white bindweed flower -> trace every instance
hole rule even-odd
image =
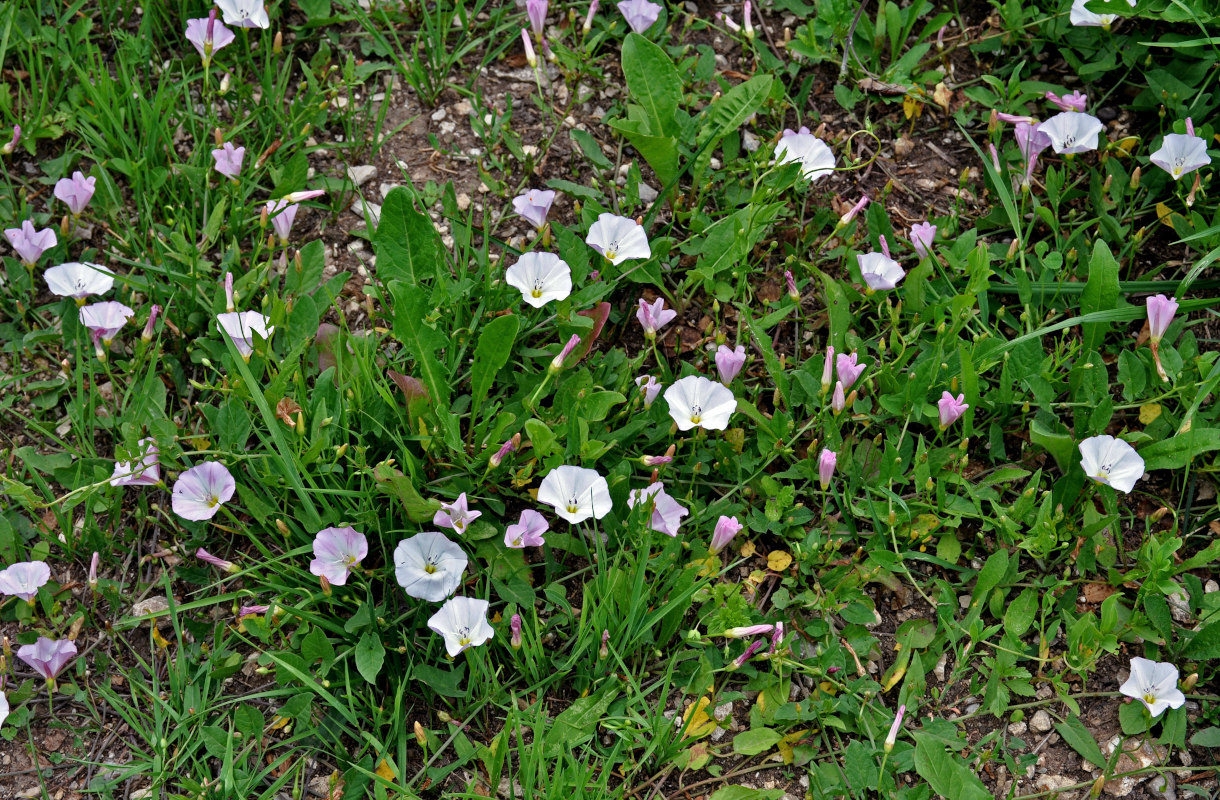
[[[737,402],[733,392],[718,382],[693,374],[679,380],[666,389],[663,396],[669,406],[669,412],[680,430],[685,431],[697,426],[709,430],[724,430],[737,406]]]
[[[575,466],[564,465],[551,470],[542,481],[537,494],[537,501],[552,506],[560,517],[572,523],[579,523],[591,517],[601,519],[612,509],[612,503],[606,479],[594,470]]]
[[[1150,156],[1150,161],[1165,170],[1176,181],[1186,174],[1210,164],[1211,159],[1207,152],[1206,142],[1199,136],[1172,133],[1165,135],[1161,148]]]
[[[469,647],[481,645],[493,638],[494,631],[487,619],[488,601],[479,599],[458,596],[449,599],[428,621],[428,628],[443,637],[449,658],[455,657]]]
[[[215,0],[216,5],[222,13],[224,23],[236,27],[254,27],[266,29],[270,27],[270,20],[264,4],[264,0]]]
[[[1088,477],[1099,483],[1110,486],[1119,491],[1129,493],[1145,472],[1145,462],[1129,443],[1108,435],[1100,435],[1085,439],[1078,445],[1082,458],[1081,466]]]
[[[114,273],[102,265],[85,262],[68,262],[45,270],[44,278],[51,292],[62,297],[70,297],[80,301],[89,296],[103,294],[111,289],[114,283]]]
[[[529,252],[522,255],[518,261],[507,269],[505,279],[507,283],[520,291],[524,302],[539,309],[551,300],[562,300],[570,296],[573,286],[570,267],[555,254],[543,252]]]
[[[222,331],[231,338],[240,355],[247,360],[253,352],[254,335],[265,340],[270,338],[276,328],[269,324],[269,318],[257,312],[251,311],[242,312],[228,312],[217,315],[217,321]]]
[[[880,252],[872,252],[865,254],[858,254],[857,259],[862,278],[870,290],[874,291],[894,289],[905,276],[905,271],[895,260]]]
[[[1086,6],[1087,0],[1074,0],[1070,13],[1070,23],[1075,26],[1087,26],[1109,28],[1119,17],[1113,14],[1100,14],[1089,10]],[[1136,0],[1128,0],[1129,6],[1136,7]]]
[[[2,727],[10,712],[10,707],[6,695],[2,692],[0,692],[0,727]]]
[[[103,301],[79,308],[79,320],[82,325],[89,329],[93,336],[108,344],[134,314],[134,310],[121,303],[114,301]]]
[[[802,164],[802,176],[813,182],[832,173],[835,167],[835,156],[826,143],[812,134],[807,127],[803,127],[798,131],[787,130],[776,145],[775,154],[780,164],[798,162]]]
[[[1173,664],[1166,662],[1157,662],[1141,657],[1133,657],[1131,661],[1130,677],[1120,688],[1120,692],[1143,703],[1153,717],[1157,717],[1167,708],[1179,708],[1185,703],[1186,697],[1178,687],[1179,670]]]
[[[426,531],[405,540],[400,541],[394,552],[395,573],[397,581],[410,596],[432,602],[441,601],[457,589],[468,563],[468,559],[463,549],[438,532]]]
[[[652,256],[646,233],[641,225],[632,219],[602,212],[590,228],[586,238],[586,243],[605,256],[612,264],[631,259],[646,259]]]
[[[15,563],[0,572],[0,594],[19,597],[29,603],[33,602],[38,590],[50,580],[51,574],[49,566],[44,561],[32,561]]]
[[[1067,111],[1058,114],[1039,124],[1037,132],[1046,134],[1055,152],[1061,154],[1074,154],[1097,150],[1098,136],[1103,130],[1103,125],[1097,117],[1081,112]]]

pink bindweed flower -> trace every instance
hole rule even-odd
[[[724,345],[720,345],[717,350],[715,360],[721,382],[727,386],[731,383],[741,370],[746,360],[746,352],[744,346],[738,345],[733,350]]]
[[[628,502],[629,509],[638,504],[651,502],[652,508],[650,519],[650,526],[652,530],[676,537],[683,517],[689,515],[689,510],[680,504],[664,491],[663,483],[656,482],[641,490],[633,490],[629,493]]]
[[[581,341],[581,337],[577,334],[572,334],[568,341],[559,353],[553,359],[549,367],[550,372],[558,372],[563,369],[564,363]]]
[[[644,397],[644,404],[645,408],[650,407],[662,389],[662,385],[654,376],[648,375],[644,375],[636,378],[634,382],[642,393]]]
[[[857,352],[849,354],[839,354],[836,359],[836,371],[845,391],[850,390],[859,377],[867,367],[867,363],[859,364]]]
[[[988,149],[992,164],[998,174],[1001,170],[1001,165],[997,149],[993,143],[988,143]]]
[[[1037,124],[1038,120],[1032,116],[1024,115],[1015,115],[1002,112],[995,112],[996,119],[1008,123],[1014,123]]]
[[[797,288],[792,272],[789,270],[785,270],[784,275],[785,280],[789,297],[795,302],[800,302],[800,294]]]
[[[452,503],[442,503],[441,509],[436,512],[433,519],[433,524],[439,527],[452,529],[459,534],[464,534],[469,524],[481,516],[482,512],[469,510],[466,495],[463,491]]]
[[[141,336],[142,341],[146,343],[151,342],[154,332],[156,319],[161,310],[160,305],[153,304],[150,310],[150,314]]]
[[[16,562],[0,572],[0,594],[18,597],[32,605],[38,589],[47,583],[50,579],[51,574],[49,566],[44,561],[32,561],[30,562]]]
[[[19,658],[47,681],[51,683],[77,653],[77,646],[70,640],[53,640],[40,636],[35,643],[20,647],[17,652]]]
[[[865,206],[870,202],[870,198],[865,194],[849,211],[842,215],[838,223],[837,228],[841,228],[846,227]]]
[[[236,311],[234,292],[234,284],[232,272],[226,272],[224,280],[224,288],[226,299],[226,311],[232,313]]]
[[[648,0],[625,0],[616,4],[619,10],[625,18],[628,24],[635,33],[642,34],[648,30],[658,19],[663,7]]]
[[[1162,294],[1146,298],[1146,305],[1150,339],[1154,343],[1159,343],[1172,322],[1179,305],[1175,300]]]
[[[520,216],[525,219],[537,229],[541,229],[546,223],[546,219],[556,196],[556,192],[551,190],[529,190],[511,200],[515,212]]]
[[[725,548],[744,527],[735,516],[731,517],[722,515],[718,520],[714,529],[710,545],[711,554],[717,554]]]
[[[266,29],[270,27],[270,20],[264,4],[264,0],[214,0],[223,14],[224,22],[235,27],[259,28]]]
[[[4,231],[6,237],[21,262],[31,269],[44,252],[55,246],[58,240],[53,229],[47,228],[37,231],[30,220],[23,220],[21,227],[8,229]]]
[[[887,754],[892,751],[896,743],[897,735],[902,723],[905,714],[906,708],[905,704],[900,706],[894,720],[884,741],[884,750]]]
[[[959,419],[970,406],[966,404],[964,394],[959,394],[955,399],[949,391],[944,391],[941,398],[938,402],[940,429],[945,430],[954,422]]]
[[[749,645],[749,647],[726,668],[732,670],[740,668],[747,662],[766,644],[766,640],[762,639],[757,639]]]
[[[778,621],[772,634],[769,654],[773,654],[778,651],[782,644],[784,633],[784,622]]]
[[[538,64],[537,56],[529,36],[529,31],[523,27],[521,30],[521,37],[527,62],[531,69],[536,69]]]
[[[540,37],[544,36],[545,28],[545,21],[548,10],[549,0],[527,0],[526,5],[526,12],[532,28],[535,34]]]
[[[504,542],[507,547],[517,549],[526,547],[541,546],[545,544],[544,534],[549,530],[549,525],[544,516],[533,509],[527,509],[521,512],[518,523],[508,526],[505,533]]]
[[[834,390],[832,395],[831,408],[836,416],[846,409],[846,400],[844,387],[842,381],[836,381]]]
[[[186,28],[185,37],[196,49],[199,53],[204,66],[208,67],[215,52],[231,44],[235,39],[235,35],[224,23],[217,20],[216,9],[212,8],[207,18],[188,19]]]
[[[1035,121],[1031,123],[1019,122],[1015,125],[1014,136],[1024,159],[1026,163],[1024,183],[1028,183],[1033,174],[1039,154],[1046,148],[1051,146],[1051,141],[1049,136],[1041,130],[1041,124]]]
[[[295,192],[277,200],[268,201],[265,206],[267,214],[282,245],[287,243],[300,203],[323,195],[325,192],[321,190],[308,190],[310,191]]]
[[[1161,147],[1150,156],[1150,161],[1170,174],[1176,182],[1185,175],[1210,164],[1211,159],[1207,152],[1207,144],[1205,140],[1195,135],[1192,121],[1187,118],[1187,134],[1170,133],[1165,135]]]
[[[520,614],[513,614],[510,620],[510,646],[514,649],[519,649],[522,645],[522,620]]]
[[[90,177],[86,178],[81,171],[75,171],[71,178],[64,178],[57,182],[54,189],[54,196],[68,206],[70,212],[74,217],[78,217],[86,207],[95,193],[96,177]]]
[[[837,453],[824,447],[819,456],[818,463],[819,482],[822,490],[828,489],[837,465]]]
[[[737,23],[727,14],[718,11],[714,14],[716,20],[723,23],[728,30],[733,33],[738,33],[742,31],[741,26]]]
[[[102,265],[86,262],[69,262],[48,268],[43,275],[49,289],[58,296],[74,298],[81,305],[88,296],[104,294],[112,288],[114,283],[114,273]]]
[[[654,339],[658,330],[673,320],[678,315],[675,310],[664,308],[664,298],[658,298],[651,305],[642,298],[638,300],[639,307],[636,316],[643,328],[646,338]]]
[[[220,148],[211,150],[211,154],[214,160],[214,169],[222,175],[236,182],[241,171],[246,151],[245,147],[236,147],[230,142],[225,142]]]
[[[835,364],[835,350],[833,346],[828,344],[826,356],[824,362],[821,380],[821,390],[823,394],[828,391],[831,387],[833,379]]]
[[[368,555],[368,543],[365,535],[351,527],[328,527],[318,532],[313,541],[314,558],[310,563],[309,569],[313,575],[325,577],[331,585],[341,586],[345,584],[352,568]]]
[[[96,592],[99,584],[98,574],[98,570],[100,558],[100,552],[94,551],[91,561],[87,577],[87,584],[92,591]]]
[[[225,572],[231,574],[235,574],[240,571],[239,567],[232,562],[218,557],[211,554],[203,548],[198,548],[195,554],[196,558]]]
[[[20,125],[14,125],[13,132],[10,140],[2,146],[0,146],[0,155],[11,155],[15,150],[21,138],[21,129]]]
[[[658,456],[645,455],[640,458],[640,463],[647,467],[652,467],[664,465],[672,462],[674,457],[666,455]]]
[[[219,462],[207,461],[182,473],[173,486],[171,503],[174,513],[187,520],[198,521],[208,520],[215,516],[221,505],[233,497],[236,489],[236,483],[230,472]]]
[[[599,0],[592,0],[590,3],[589,8],[582,27],[583,34],[587,35],[591,30],[593,19],[599,7]]]
[[[764,623],[747,626],[736,627],[725,630],[721,635],[726,638],[743,638],[751,636],[764,635],[771,634],[775,628],[774,624]]]
[[[506,456],[517,449],[519,439],[519,435],[505,441],[500,447],[495,454],[492,455],[489,460],[489,467],[494,468],[498,467]]]
[[[754,39],[755,33],[752,23],[752,5],[751,0],[745,0],[743,7],[743,25],[744,33],[747,39]]]
[[[921,259],[929,256],[937,231],[937,226],[925,221],[912,226],[909,233],[910,242],[916,253]]]
[[[247,616],[259,615],[264,614],[270,610],[270,605],[262,604],[253,604],[251,605],[244,605],[240,607],[237,616],[239,620]]]
[[[88,328],[93,336],[108,346],[114,337],[134,314],[134,310],[124,304],[114,301],[103,301],[79,308],[79,320],[82,326]]]
[[[116,461],[110,482],[110,486],[131,486],[156,485],[161,483],[159,465],[159,450],[154,439],[150,438],[144,438],[139,440],[138,444],[141,450],[137,457],[130,461]]]
[[[1050,91],[1046,91],[1044,95],[1045,99],[1054,105],[1061,111],[1070,111],[1083,112],[1087,105],[1087,96],[1082,93],[1078,90],[1074,90],[1072,94],[1060,96]]]

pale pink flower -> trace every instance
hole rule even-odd
[[[208,67],[215,52],[231,44],[235,39],[235,35],[223,22],[216,20],[216,10],[212,9],[206,18],[188,19],[186,28],[185,37],[196,49],[199,53],[204,66]]]
[[[644,396],[644,402],[645,408],[650,407],[662,389],[662,385],[654,376],[648,375],[642,375],[633,380]]]
[[[836,359],[837,374],[845,391],[850,390],[859,377],[867,367],[867,363],[862,364],[858,362],[858,354],[854,352],[849,355],[845,354],[839,354]]]
[[[116,461],[110,482],[110,486],[129,486],[156,485],[161,483],[159,465],[159,450],[154,439],[145,437],[139,440],[138,444],[141,449],[137,457],[130,461]]]
[[[507,527],[504,539],[505,545],[511,548],[519,548],[541,546],[545,543],[544,535],[549,529],[549,525],[543,515],[533,509],[526,509],[520,514],[519,522]]]
[[[743,528],[743,526],[736,517],[721,515],[718,519],[711,539],[710,548],[711,554],[716,554],[722,551]]]
[[[715,357],[715,361],[719,374],[721,382],[726,385],[730,384],[741,370],[746,360],[746,352],[744,346],[738,345],[732,350],[725,345],[719,345]]]
[[[466,495],[463,491],[452,503],[442,503],[441,509],[436,512],[433,519],[433,524],[440,527],[452,529],[459,534],[465,533],[469,524],[481,516],[482,512],[469,510]]]
[[[4,231],[6,237],[21,262],[28,267],[32,267],[36,263],[43,253],[56,245],[58,241],[53,228],[46,228],[39,231],[35,229],[31,221],[27,219],[22,222],[21,227],[8,229]]]
[[[540,229],[545,225],[547,216],[556,196],[556,192],[551,190],[529,190],[511,200],[515,212],[533,225],[536,229]]]
[[[368,555],[368,543],[365,535],[351,527],[328,527],[318,532],[313,541],[313,553],[315,557],[310,563],[309,569],[313,575],[325,577],[332,585],[341,586],[345,584],[352,568]]]
[[[16,562],[0,572],[0,594],[18,597],[27,602],[32,604],[39,588],[44,585],[50,580],[51,574],[49,566],[44,561],[31,561],[29,562]]]
[[[1179,305],[1175,300],[1162,294],[1160,294],[1146,298],[1146,307],[1150,338],[1152,342],[1159,343],[1173,320]]]
[[[662,482],[656,482],[641,490],[633,490],[629,493],[628,502],[629,509],[638,504],[651,504],[650,525],[651,529],[673,537],[677,536],[682,518],[689,514],[689,510],[680,504],[665,492]]]
[[[909,233],[910,242],[916,253],[921,259],[928,257],[937,232],[937,226],[931,224],[925,221],[912,226]]]
[[[196,550],[195,557],[201,561],[217,568],[224,572],[231,574],[235,574],[240,571],[239,567],[232,562],[213,555],[201,547]]]
[[[53,640],[40,636],[34,644],[20,646],[16,656],[48,681],[53,681],[66,665],[77,653],[77,646],[70,640]]]
[[[637,319],[642,326],[646,337],[650,339],[655,338],[657,331],[678,316],[675,310],[665,308],[664,298],[659,297],[651,304],[647,303],[642,297],[638,301]]]
[[[219,462],[207,461],[182,473],[173,486],[171,504],[174,512],[185,519],[199,521],[211,519],[219,511],[219,507],[233,497],[236,489],[236,483],[230,472]]]
[[[619,10],[625,18],[628,24],[635,33],[642,34],[650,28],[658,19],[662,9],[661,5],[645,0],[625,0],[616,4]]]
[[[224,142],[221,147],[210,151],[214,161],[214,167],[217,172],[230,179],[236,181],[241,171],[246,151],[245,147],[236,147],[230,142]]]
[[[1045,99],[1054,105],[1061,111],[1070,111],[1083,112],[1087,105],[1087,96],[1082,93],[1077,89],[1070,94],[1066,94],[1062,96],[1056,94],[1050,91],[1046,91],[1044,95]]]
[[[103,343],[108,344],[134,314],[134,310],[121,303],[114,301],[103,301],[79,308],[79,320],[82,325],[90,330],[95,339],[100,339]]]
[[[66,204],[73,216],[79,216],[88,204],[95,193],[96,177],[90,177],[86,178],[81,171],[75,171],[72,177],[59,180],[56,184],[54,190],[54,196]]]
[[[959,419],[970,406],[966,404],[964,394],[960,394],[955,398],[949,391],[944,391],[941,398],[938,402],[940,429],[945,430],[954,422]]]
[[[818,462],[819,483],[823,490],[827,489],[829,486],[837,465],[837,453],[824,447],[820,454]]]

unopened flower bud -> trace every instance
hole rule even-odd
[[[413,727],[415,738],[420,747],[427,747],[427,739],[425,730],[419,721],[415,721]]]
[[[283,50],[283,36],[282,31],[277,31],[273,40],[273,55],[280,55]]]
[[[536,69],[538,64],[538,60],[528,33],[528,29],[522,28],[521,35],[523,41],[527,63],[531,69]]]
[[[510,645],[514,650],[519,649],[522,645],[522,621],[519,614],[513,614],[510,620]]]
[[[21,138],[21,129],[20,125],[15,125],[13,131],[10,141],[0,147],[0,155],[9,155],[14,152]]]
[[[98,575],[98,569],[100,556],[99,552],[95,551],[92,556],[91,562],[88,574],[87,581],[89,587],[91,591],[96,592],[99,584]]]
[[[601,644],[599,648],[599,658],[604,659],[609,656],[608,643],[610,636],[610,632],[604,628],[601,640]]]

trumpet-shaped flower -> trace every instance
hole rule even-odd
[[[920,259],[928,257],[937,232],[937,226],[925,221],[912,226],[909,233],[910,242]]]
[[[527,0],[526,5],[526,12],[532,28],[535,34],[542,38],[545,30],[545,20],[548,10],[549,0]]]
[[[833,172],[835,167],[835,156],[825,142],[812,134],[807,127],[803,127],[798,131],[786,130],[776,145],[775,154],[780,164],[801,163],[803,177],[813,182]]]
[[[730,384],[741,370],[746,360],[746,352],[744,347],[738,344],[733,350],[725,345],[720,345],[715,355],[715,361],[721,382],[726,385]]]
[[[217,568],[226,573],[234,574],[239,573],[240,569],[235,563],[213,555],[200,546],[195,553],[195,557],[201,561]]]
[[[872,252],[865,254],[857,254],[857,259],[862,278],[870,291],[891,290],[905,277],[905,271],[897,262],[885,254],[877,252]]]
[[[452,503],[442,503],[441,508],[434,515],[433,524],[442,527],[451,529],[460,534],[465,534],[469,524],[481,516],[482,512],[469,510],[466,494],[462,492]]]
[[[266,212],[281,243],[286,244],[289,238],[293,224],[301,202],[319,197],[326,193],[322,190],[309,190],[289,194],[282,198],[266,202],[265,208]]]
[[[744,527],[735,516],[731,517],[722,515],[718,519],[711,539],[710,548],[711,554],[716,554],[723,550]]]
[[[646,337],[650,339],[655,338],[656,332],[678,316],[675,310],[664,308],[664,298],[657,298],[651,305],[641,297],[638,301],[637,319],[643,328]]]
[[[262,0],[215,0],[217,7],[222,11],[224,23],[237,27],[258,28],[266,29],[270,27],[270,22],[268,14]]]
[[[824,447],[819,456],[818,464],[819,482],[822,489],[824,490],[828,488],[837,465],[837,453]]]
[[[205,67],[209,65],[215,52],[231,44],[235,39],[235,34],[222,22],[215,19],[216,13],[214,8],[207,17],[188,20],[185,33],[185,37],[198,51]]]
[[[1078,446],[1082,459],[1081,466],[1088,477],[1101,484],[1110,486],[1119,491],[1129,493],[1145,472],[1145,463],[1133,447],[1123,440],[1107,435],[1101,435],[1084,439]]]
[[[697,426],[709,430],[725,430],[732,414],[736,410],[737,402],[734,393],[721,384],[701,376],[691,375],[677,381],[664,391],[664,397],[669,406],[669,412],[680,430],[685,431]]]
[[[63,297],[70,297],[80,301],[89,296],[103,294],[111,289],[114,283],[114,273],[102,265],[86,262],[69,262],[48,268],[43,275],[48,287],[54,294]]]
[[[228,312],[218,314],[216,318],[222,332],[230,338],[241,356],[247,360],[252,353],[255,335],[265,340],[269,339],[274,332],[275,327],[269,324],[269,318],[262,314],[254,311]]]
[[[1142,702],[1154,718],[1159,716],[1166,708],[1179,708],[1185,703],[1186,697],[1178,687],[1179,670],[1173,664],[1166,662],[1157,662],[1141,657],[1132,657],[1130,675],[1119,689],[1120,693]]]
[[[427,624],[430,629],[443,637],[447,653],[451,659],[470,647],[482,645],[494,637],[494,630],[486,618],[489,601],[459,596],[451,598],[429,619]]]
[[[245,147],[236,147],[230,142],[224,142],[221,147],[210,151],[214,161],[214,169],[223,176],[235,181],[240,174],[246,151]]]
[[[538,502],[551,506],[560,517],[572,523],[579,523],[591,517],[601,519],[611,510],[612,506],[607,480],[593,469],[564,465],[551,470],[542,480],[537,496]]]
[[[462,548],[438,532],[426,531],[399,542],[394,552],[395,571],[397,582],[410,596],[432,602],[438,602],[454,592],[461,583],[468,559]]]
[[[662,385],[654,376],[648,375],[643,375],[635,378],[635,383],[644,396],[644,404],[645,408],[650,407],[662,389]]]
[[[511,200],[515,212],[530,223],[537,229],[541,229],[545,224],[550,209],[556,196],[556,192],[551,190],[529,190]]]
[[[570,296],[573,286],[570,267],[555,254],[544,252],[527,252],[514,264],[507,269],[505,279],[508,284],[521,292],[523,301],[536,308],[540,308],[552,300],[562,300]]]
[[[1180,180],[1184,175],[1210,164],[1211,159],[1207,152],[1206,142],[1200,137],[1194,135],[1170,133],[1165,135],[1161,147],[1150,156],[1150,161],[1170,174],[1175,181]]]
[[[1039,154],[1053,143],[1048,134],[1041,130],[1041,123],[1018,121],[1014,128],[1014,136],[1024,159],[1026,163],[1025,176],[1026,182],[1031,178],[1035,168]]]
[[[682,518],[689,514],[689,510],[666,493],[661,482],[656,482],[643,489],[631,490],[628,499],[628,508],[633,508],[638,504],[651,504],[650,527],[654,530],[676,538]]]
[[[954,422],[961,417],[970,406],[966,404],[964,394],[960,394],[955,398],[949,391],[944,391],[941,398],[938,402],[940,429],[945,430]]]
[[[652,256],[645,229],[633,219],[602,212],[590,228],[585,242],[600,253],[613,264],[632,259],[646,259]]]
[[[88,204],[95,193],[96,177],[90,177],[86,178],[81,171],[75,171],[71,178],[65,178],[58,181],[54,189],[54,196],[68,206],[70,213],[74,216],[79,216]]]
[[[662,9],[661,5],[645,0],[626,0],[617,4],[618,9],[622,13],[628,24],[635,33],[642,34],[650,28],[658,19]]]
[[[159,456],[159,450],[154,439],[150,438],[139,439],[138,445],[142,448],[139,457],[129,461],[116,461],[110,482],[110,486],[130,486],[155,485],[160,483]]]
[[[43,253],[56,245],[58,240],[53,229],[47,228],[37,231],[29,219],[22,221],[21,227],[8,229],[4,231],[6,237],[21,262],[28,267],[32,267],[36,263]]]
[[[529,546],[541,546],[545,543],[544,536],[549,529],[549,525],[543,515],[533,509],[525,509],[521,514],[518,523],[507,526],[504,539],[506,547],[515,548],[523,548]]]
[[[34,644],[24,645],[18,649],[16,656],[48,681],[53,681],[66,665],[77,653],[77,646],[70,640],[53,640],[40,636]]]
[[[1154,343],[1159,343],[1172,322],[1179,305],[1175,300],[1162,294],[1146,298],[1146,305],[1150,339]]]
[[[124,304],[114,301],[103,301],[79,308],[79,322],[85,327],[97,338],[108,344],[134,314],[134,310]]]
[[[1086,6],[1087,0],[1074,0],[1069,17],[1071,24],[1075,26],[1083,26],[1102,27],[1108,30],[1118,16],[1113,14],[1102,14],[1091,11]],[[1135,8],[1136,0],[1127,0],[1130,6]]]
[[[171,502],[173,511],[179,516],[192,521],[201,521],[211,519],[219,511],[219,507],[233,497],[236,487],[234,478],[224,465],[218,462],[207,461],[182,473],[173,486]]]
[[[38,589],[49,581],[51,574],[49,566],[44,561],[33,561],[29,562],[16,562],[0,572],[0,594],[19,597],[29,603],[33,603]]]
[[[850,389],[867,367],[867,363],[859,363],[857,352],[849,354],[839,354],[836,359],[836,367],[838,378],[842,383],[845,391]]]
[[[1049,91],[1045,91],[1044,98],[1062,111],[1072,111],[1083,112],[1087,105],[1087,96],[1078,90],[1074,90],[1071,94],[1066,94],[1061,96]]]
[[[1074,154],[1097,150],[1098,136],[1103,130],[1103,125],[1098,118],[1081,112],[1065,111],[1052,117],[1038,125],[1038,132],[1045,133],[1056,153],[1063,154]]]
[[[2,692],[0,692],[0,727],[2,727],[10,712],[10,706],[6,695]]]
[[[367,536],[351,527],[328,527],[318,532],[313,541],[313,550],[314,558],[310,563],[309,569],[312,574],[325,577],[332,585],[341,586],[345,584],[352,568],[366,557],[368,552]]]

